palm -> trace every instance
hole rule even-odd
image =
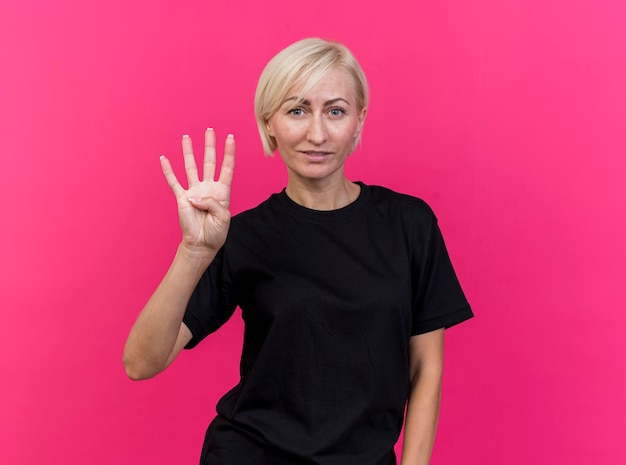
[[[183,153],[188,184],[188,188],[184,189],[178,181],[167,158],[162,158],[162,168],[167,181],[176,197],[180,223],[183,235],[183,242],[186,246],[193,247],[208,248],[216,251],[224,244],[230,223],[230,214],[228,210],[230,199],[230,194],[234,165],[234,157],[235,147],[234,140],[231,135],[226,139],[224,158],[218,181],[214,179],[216,162],[215,133],[209,129],[205,135],[205,148],[203,170],[203,179],[200,178],[194,156],[190,137],[184,137],[182,143]]]

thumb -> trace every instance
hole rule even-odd
[[[230,217],[230,213],[228,209],[223,206],[219,201],[212,197],[207,197],[189,196],[189,202],[196,208],[205,211],[209,214],[223,219],[227,219]]]

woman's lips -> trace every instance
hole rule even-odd
[[[301,153],[306,156],[306,158],[312,161],[320,161],[324,160],[327,156],[331,155],[331,152],[321,151],[302,151],[299,153]]]

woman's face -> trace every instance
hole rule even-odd
[[[338,177],[343,177],[344,162],[354,149],[364,122],[366,109],[357,109],[356,95],[352,77],[345,71],[338,68],[329,72],[326,77],[304,97],[304,102],[294,108],[293,105],[298,89],[293,89],[277,112],[271,117],[267,124],[268,133],[275,138],[278,150],[287,167],[290,181],[304,181],[331,180]]]

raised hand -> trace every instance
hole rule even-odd
[[[209,252],[216,253],[225,242],[230,223],[230,213],[229,209],[231,187],[234,169],[235,147],[234,137],[230,135],[226,138],[223,161],[220,172],[219,179],[215,182],[216,158],[216,138],[213,129],[207,129],[205,135],[205,144],[202,180],[200,179],[193,151],[191,138],[183,135],[182,148],[188,184],[187,190],[182,187],[173,171],[169,160],[165,157],[161,157],[161,166],[164,175],[177,200],[180,225],[183,233],[182,246],[195,253]]]

